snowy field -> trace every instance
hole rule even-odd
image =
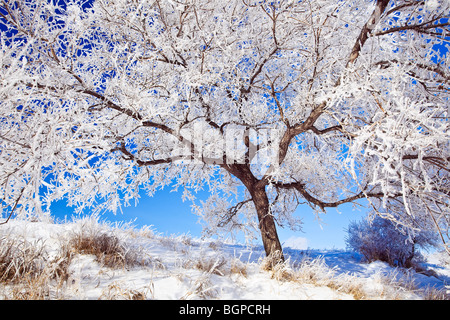
[[[437,299],[449,299],[450,279],[450,260],[445,254],[428,254],[420,272],[392,267],[383,262],[363,263],[357,254],[343,251],[294,250],[285,248],[286,262],[271,267],[261,248],[223,243],[215,240],[198,240],[185,235],[166,237],[149,228],[136,229],[129,225],[115,226],[91,218],[58,224],[54,223],[10,221],[0,227],[0,270],[2,277],[0,284],[0,299],[106,299],[161,299],[174,300],[221,299],[272,300],[285,299],[313,300],[382,299],[386,300]]]

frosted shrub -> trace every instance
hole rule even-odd
[[[393,266],[408,267],[414,267],[414,262],[419,262],[421,258],[420,253],[416,252],[417,247],[425,248],[433,245],[435,237],[430,233],[419,233],[414,236],[410,236],[407,232],[402,232],[389,220],[376,216],[371,222],[367,219],[357,222],[351,222],[347,230],[348,235],[345,240],[348,248],[362,254],[369,263],[377,260],[386,262]]]
[[[149,259],[141,257],[142,252],[136,247],[129,245],[126,240],[127,232],[124,228],[114,227],[105,222],[98,221],[98,216],[93,216],[86,219],[82,219],[77,222],[78,226],[74,231],[69,240],[68,244],[74,252],[82,254],[92,254],[96,256],[97,261],[110,268],[127,268],[139,265],[145,265],[150,264]]]

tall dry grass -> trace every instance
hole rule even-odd
[[[275,264],[272,263],[278,259],[271,257],[267,257],[261,260],[261,268],[266,271],[271,273],[271,278],[281,281],[288,281],[319,286],[325,286],[341,293],[349,294],[356,300],[375,300],[379,299],[388,300],[398,300],[409,299],[412,297],[419,299],[440,300],[446,300],[450,299],[444,290],[431,287],[419,289],[414,281],[411,272],[399,268],[395,269],[391,272],[385,273],[381,271],[377,272],[369,278],[359,277],[356,275],[348,272],[342,273],[326,264],[324,257],[313,258],[306,256],[299,262],[294,263],[289,260]]]
[[[64,297],[63,293],[63,287],[69,276],[68,268],[70,264],[71,254],[62,246],[60,251],[57,255],[50,256],[43,240],[29,241],[20,235],[5,234],[0,239],[0,284],[3,284],[3,289],[0,293],[4,299],[25,300],[60,299]]]
[[[412,296],[427,299],[449,299],[448,295],[441,291],[433,288],[419,289],[414,282],[413,277],[403,270],[388,274],[380,272],[368,278],[360,277],[354,274],[340,272],[335,268],[328,266],[323,257],[313,258],[306,256],[300,261],[292,261],[288,259],[282,263],[277,263],[279,257],[265,257],[256,262],[243,261],[239,258],[226,255],[215,245],[205,250],[195,247],[200,245],[186,236],[182,239],[161,237],[155,240],[167,250],[173,250],[177,259],[169,271],[160,259],[151,257],[146,250],[138,245],[143,238],[153,236],[147,231],[135,231],[126,226],[118,227],[100,221],[96,218],[86,218],[75,221],[61,237],[57,251],[54,247],[50,250],[44,240],[29,241],[24,235],[5,232],[0,235],[0,299],[64,299],[71,296],[66,289],[70,287],[71,271],[70,266],[76,256],[88,254],[93,256],[103,268],[122,269],[149,267],[148,270],[163,270],[166,276],[176,276],[177,272],[191,284],[182,299],[200,298],[207,299],[220,298],[220,288],[216,287],[217,277],[231,277],[235,279],[251,277],[256,270],[269,273],[270,277],[278,281],[327,287],[338,292],[351,295],[355,299],[406,299]],[[103,291],[99,299],[148,299],[154,297],[153,276],[148,286],[136,289],[123,282],[112,282]],[[183,269],[191,269],[202,272],[196,277],[187,276]]]
[[[91,254],[95,256],[97,261],[104,267],[117,269],[151,265],[154,261],[139,248],[131,246],[124,241],[126,229],[115,228],[109,224],[101,222],[96,216],[77,220],[73,222],[75,226],[59,240],[59,246],[57,252],[49,252],[49,248],[42,239],[28,241],[24,235],[7,232],[0,234],[0,295],[3,299],[22,300],[64,299],[67,282],[70,277],[70,266],[75,255],[80,254]],[[162,263],[158,262],[159,268]]]

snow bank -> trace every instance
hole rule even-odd
[[[45,260],[50,265],[62,265],[62,261],[67,258],[66,278],[53,277],[46,281],[46,292],[39,298],[50,299],[190,299],[272,300],[309,299],[333,300],[338,299],[418,299],[442,297],[450,281],[450,264],[438,254],[431,255],[426,266],[431,271],[426,275],[410,270],[392,268],[383,262],[362,263],[356,254],[343,251],[296,250],[287,248],[285,254],[287,261],[268,271],[264,267],[264,254],[262,248],[228,244],[216,241],[194,239],[185,235],[165,237],[148,228],[136,229],[128,225],[116,226],[100,222],[96,219],[83,219],[78,221],[59,224],[13,221],[0,226],[0,238],[21,237],[30,243],[39,242],[45,245]],[[96,255],[78,251],[68,245],[75,235],[88,229],[92,235],[106,233],[117,238],[125,252],[133,251],[139,253],[135,264],[106,267]],[[21,285],[20,278],[16,281],[3,281],[0,285],[0,297],[6,299],[33,297],[24,293],[32,288]]]

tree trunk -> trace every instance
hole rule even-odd
[[[273,263],[278,263],[284,261],[284,257],[282,253],[282,247],[277,234],[276,225],[273,217],[269,210],[269,202],[265,188],[265,186],[259,187],[251,188],[250,192],[252,196],[253,201],[256,208],[262,240],[264,246],[265,252],[267,257],[271,257],[274,259]]]
[[[266,191],[266,184],[256,179],[252,173],[248,164],[244,165],[238,164],[229,165],[227,164],[223,166],[228,172],[236,177],[245,185],[251,196],[256,209],[262,240],[266,255],[272,259],[271,264],[273,266],[278,263],[284,261],[284,257],[282,251],[282,247],[277,234],[276,225],[273,216],[270,212],[269,200]]]

